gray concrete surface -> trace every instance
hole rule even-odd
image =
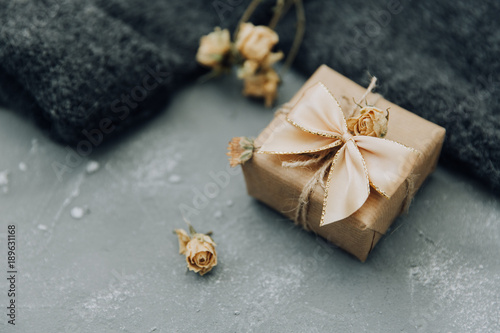
[[[60,173],[59,179],[53,168],[54,163],[66,164],[67,150],[49,139],[32,123],[8,110],[0,109],[0,172],[0,198],[1,219],[0,228],[0,268],[1,332],[364,332],[500,332],[500,200],[474,181],[439,167],[416,196],[409,215],[401,216],[364,265],[344,252],[301,230],[275,212],[247,196],[241,171],[230,175],[228,184],[211,185],[214,194],[206,206],[190,214],[191,223],[200,231],[212,230],[218,246],[219,265],[204,278],[186,271],[184,258],[178,254],[178,243],[171,229],[185,227],[179,207],[191,206],[197,192],[213,181],[212,174],[227,173],[226,144],[232,136],[255,135],[272,119],[272,111],[240,96],[239,86],[232,78],[194,85],[181,90],[165,112]],[[15,223],[17,232],[16,326],[7,325],[7,227]],[[279,102],[285,102],[304,83],[304,78],[291,73],[286,76]],[[89,161],[98,161],[100,168],[91,173],[85,171]]]

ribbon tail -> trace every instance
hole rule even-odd
[[[358,210],[366,201],[370,193],[370,187],[367,169],[361,154],[353,140],[348,140],[339,150],[335,156],[329,173],[325,191],[323,210],[320,225],[321,226],[339,221],[348,217]]]
[[[365,136],[356,136],[355,140],[367,166],[370,181],[375,190],[384,196],[389,198],[396,192],[399,187],[408,177],[412,171],[416,161],[420,154],[417,150],[405,146],[396,142],[389,140]]]

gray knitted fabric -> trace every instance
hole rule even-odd
[[[99,143],[162,108],[170,95],[179,86],[203,72],[194,59],[200,36],[212,30],[215,25],[233,28],[249,1],[237,0],[148,0],[0,0],[0,102],[19,112],[34,116],[58,141],[77,145],[82,138]],[[305,2],[307,19],[306,36],[294,66],[306,75],[310,75],[318,66],[324,63],[364,86],[368,83],[368,72],[379,77],[378,91],[388,99],[446,128],[447,132],[442,161],[447,165],[473,174],[496,191],[500,192],[500,21],[500,1],[481,2],[442,0],[385,0],[369,1],[353,0],[333,1],[309,0]],[[287,51],[293,38],[295,19],[292,10],[278,26],[281,40],[279,48]],[[273,1],[265,1],[253,18],[256,23],[266,23]]]

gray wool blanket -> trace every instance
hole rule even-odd
[[[162,109],[175,89],[199,76],[204,71],[194,61],[199,38],[217,26],[233,28],[249,2],[242,0],[47,0],[0,0],[0,103],[35,120],[59,141],[72,145],[89,136],[95,145]],[[366,86],[371,72],[379,78],[378,92],[388,99],[446,128],[447,134],[441,161],[448,166],[475,176],[496,192],[500,194],[500,1],[431,0],[380,0],[372,1],[350,0],[306,0],[306,35],[293,67],[308,76],[321,64],[326,64],[355,81]],[[277,48],[287,51],[294,36],[295,18],[293,10],[279,23],[280,43]],[[252,19],[255,23],[266,24],[274,1],[264,1]]]

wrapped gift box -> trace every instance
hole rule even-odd
[[[381,109],[390,109],[390,115],[386,139],[392,140],[413,148],[420,152],[413,168],[411,186],[409,182],[403,182],[389,200],[372,188],[367,200],[362,207],[349,217],[336,222],[319,226],[323,207],[324,189],[318,185],[312,194],[307,212],[306,224],[310,230],[357,257],[362,261],[366,260],[368,255],[403,209],[408,200],[410,200],[428,175],[435,169],[441,149],[445,134],[444,128],[430,122],[384,99],[379,95],[371,93],[366,100]],[[284,168],[281,161],[296,158],[296,156],[283,155],[253,154],[252,158],[242,165],[248,193],[255,198],[292,219],[294,218],[299,196],[304,186],[311,178],[316,171],[314,167],[302,168]],[[361,96],[367,90],[326,66],[322,65],[311,77],[290,101],[291,106],[302,96],[306,89],[319,82],[323,83],[339,102],[343,110],[348,110],[353,107],[353,100]],[[255,141],[256,148],[262,145],[284,118],[283,114],[278,113],[274,119]]]

